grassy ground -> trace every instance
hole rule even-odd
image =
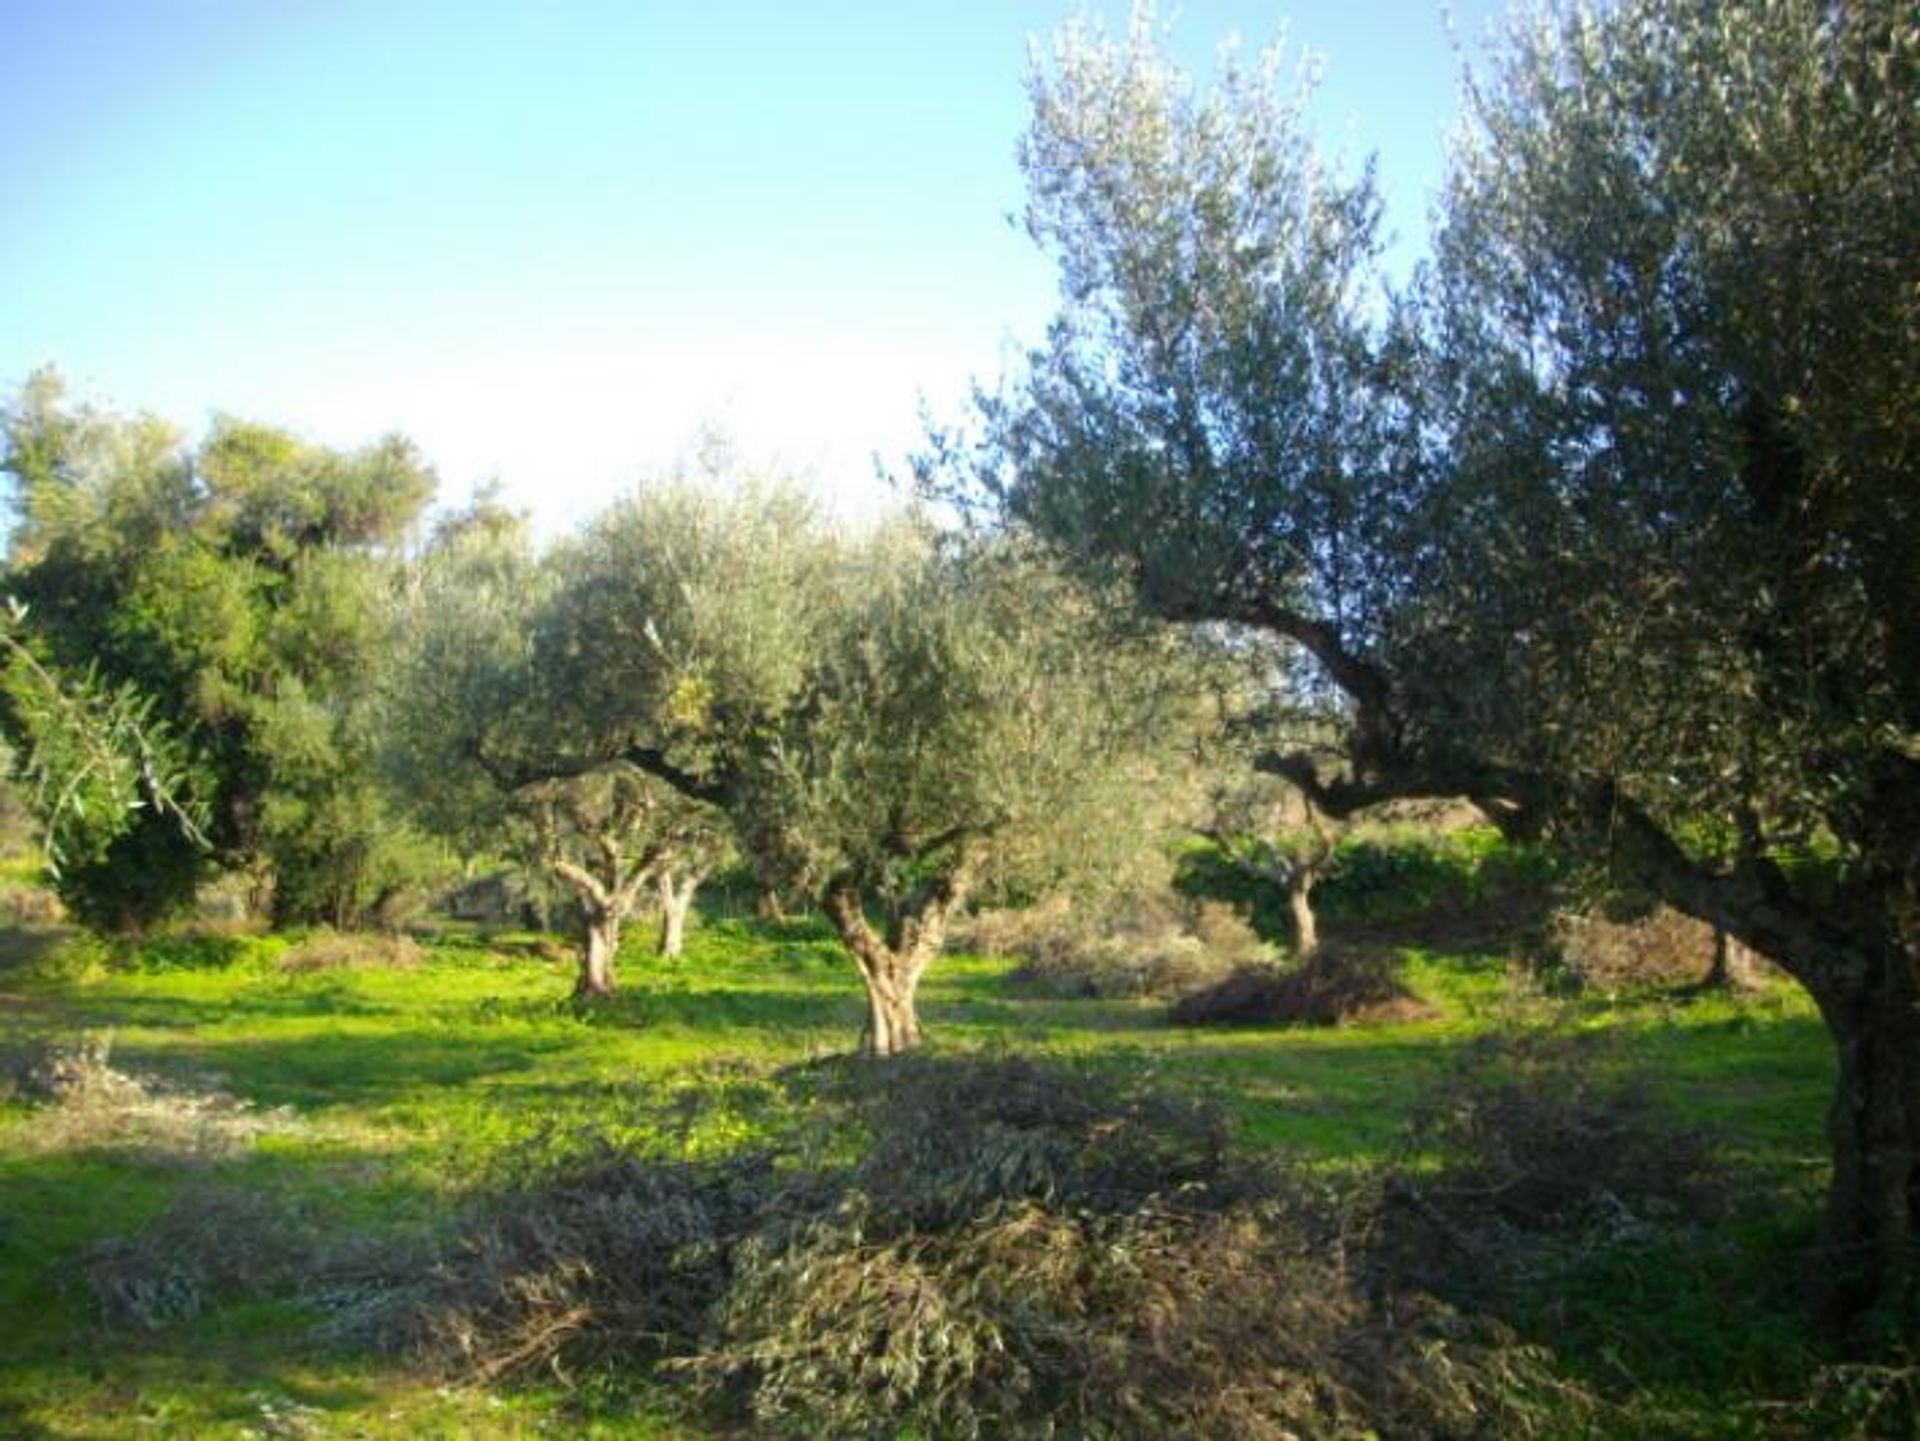
[[[0,1436],[699,1436],[673,1392],[588,1376],[505,1390],[446,1384],[327,1326],[342,1299],[310,1292],[286,1256],[367,1246],[390,1256],[435,1233],[506,1164],[584,1130],[679,1155],[719,1155],[790,1119],[767,1103],[766,1078],[851,1048],[862,1009],[850,964],[816,928],[724,922],[695,933],[685,959],[667,964],[632,948],[616,1001],[584,1011],[567,1001],[568,966],[528,938],[442,938],[405,963],[288,971],[273,939],[159,946],[113,958],[82,941],[43,954],[17,933],[0,944],[0,1024],[14,1053],[91,1035],[112,1071],[142,1078],[143,1091],[0,1101]],[[1646,1067],[1660,1098],[1720,1140],[1749,1197],[1721,1235],[1649,1236],[1642,1246],[1615,1250],[1502,1318],[1642,1419],[1642,1433],[1743,1434],[1764,1395],[1791,1402],[1821,1359],[1793,1309],[1792,1259],[1809,1236],[1823,1161],[1819,1122],[1832,1070],[1812,1009],[1785,989],[1748,1000],[1557,1002],[1538,997],[1496,956],[1414,951],[1409,976],[1439,1016],[1418,1023],[1320,1031],[1173,1029],[1148,1002],[1034,1000],[1007,983],[1008,963],[969,956],[943,960],[922,993],[931,1045],[948,1056],[1009,1050],[1092,1060],[1224,1099],[1245,1145],[1287,1152],[1334,1173],[1375,1165],[1397,1152],[1407,1117],[1488,1033],[1546,1024],[1600,1038],[1595,1065]],[[233,1220],[232,1272],[183,1297],[101,1262],[140,1237],[160,1246],[196,1218],[213,1231]],[[268,1203],[287,1246],[260,1242],[257,1207]],[[1717,1424],[1737,1396],[1745,1421]]]

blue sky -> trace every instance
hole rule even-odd
[[[943,413],[1046,323],[1053,277],[1009,219],[1022,202],[1014,149],[1024,121],[1027,48],[1067,18],[1071,3],[627,3],[391,0],[0,0],[0,132],[11,137],[0,219],[0,387],[52,361],[85,397],[169,416],[191,432],[220,409],[346,445],[399,429],[438,464],[449,499],[491,476],[550,531],[569,526],[686,448],[702,425],[732,429],[746,450],[801,465],[853,512],[876,504],[872,455],[893,463],[914,443],[920,397]],[[1256,44],[1284,29],[1325,65],[1315,120],[1326,143],[1357,158],[1377,150],[1401,268],[1417,254],[1453,113],[1458,66],[1438,0],[1192,0],[1169,15],[1176,50],[1201,71],[1230,32]],[[1500,0],[1452,0],[1452,30],[1467,45],[1481,37]],[[1087,7],[1119,27],[1123,4]]]

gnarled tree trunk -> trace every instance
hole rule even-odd
[[[1286,893],[1296,955],[1302,959],[1313,956],[1319,948],[1317,919],[1312,902],[1312,894],[1316,877],[1312,869],[1304,865],[1295,868],[1288,878]]]
[[[917,986],[925,970],[941,952],[948,921],[966,899],[981,858],[979,851],[964,847],[950,866],[901,909],[882,936],[867,919],[858,880],[844,875],[827,884],[823,898],[824,908],[839,937],[856,960],[866,991],[868,1013],[862,1049],[869,1057],[882,1058],[901,1054],[917,1046],[922,1038],[916,1007]]]
[[[584,931],[580,965],[574,991],[576,998],[601,999],[610,996],[615,988],[614,964],[619,942],[620,918],[609,908],[588,902],[584,907]]]
[[[704,870],[691,867],[677,874],[670,866],[659,871],[656,884],[661,919],[658,950],[661,957],[676,958],[683,954],[687,919],[696,893],[706,874]]]
[[[1827,1117],[1834,1165],[1824,1220],[1816,1299],[1829,1320],[1840,1323],[1877,1319],[1898,1324],[1902,1313],[1920,1309],[1920,1075],[1920,956],[1909,946],[1864,956],[1842,974],[1811,979],[1810,985],[1836,1047],[1838,1066],[1835,1094]]]

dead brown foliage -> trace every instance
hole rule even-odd
[[[959,949],[1021,958],[1014,983],[1043,994],[1067,997],[1175,997],[1213,985],[1238,967],[1266,959],[1269,951],[1245,917],[1227,905],[1211,901],[1196,902],[1167,892],[1148,892],[1094,908],[1058,896],[1023,909],[981,912],[956,928],[954,943]]]
[[[1396,1022],[1418,1019],[1434,1013],[1401,980],[1399,960],[1390,953],[1327,947],[1301,963],[1285,967],[1266,965],[1241,967],[1215,985],[1181,999],[1170,1009],[1170,1018],[1179,1025],[1259,1024],[1324,1026]]]

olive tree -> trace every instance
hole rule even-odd
[[[1345,717],[1344,764],[1279,750],[1267,760],[1334,816],[1398,796],[1467,795],[1506,829],[1594,847],[1673,903],[1777,961],[1815,997],[1837,1049],[1824,1289],[1835,1315],[1851,1317],[1912,1302],[1920,1186],[1920,507],[1913,473],[1920,395],[1920,20],[1893,0],[1838,5],[1802,0],[1627,0],[1521,19],[1492,78],[1474,93],[1441,215],[1433,267],[1410,296],[1384,301],[1373,281],[1376,207],[1368,175],[1344,176],[1316,156],[1301,126],[1301,97],[1267,60],[1197,92],[1162,59],[1145,20],[1119,43],[1074,30],[1032,79],[1028,226],[1059,261],[1064,297],[1047,342],[984,408],[970,477],[942,480],[1081,560],[1123,574],[1160,614],[1263,628],[1310,653]]]
[[[1152,694],[1185,703],[1178,687],[1146,687],[1148,645],[1130,643],[1081,590],[1010,554],[960,556],[911,520],[887,525],[860,539],[834,535],[791,487],[657,485],[613,508],[555,558],[555,583],[526,639],[546,719],[560,726],[564,744],[524,763],[556,775],[622,763],[726,814],[761,878],[818,902],[858,966],[868,995],[867,1050],[889,1056],[918,1042],[917,982],[940,950],[948,920],[984,878],[1039,886],[1081,857],[1111,856],[1115,838],[1136,835],[1146,804],[1098,808],[1124,782],[1138,794],[1160,782]]]
[[[1181,663],[1160,638],[1116,625],[1085,591],[1028,559],[999,551],[952,551],[909,531],[879,537],[854,566],[861,581],[810,667],[802,698],[742,775],[740,821],[748,841],[819,903],[861,972],[868,1004],[864,1049],[879,1057],[906,1051],[922,1038],[915,998],[921,978],[940,953],[948,923],[982,881],[1031,894],[1088,868],[1125,866],[1129,850],[1166,843],[1154,824],[1172,824],[1168,792],[1180,787],[1167,745],[1189,719],[1181,687],[1163,681]]]
[[[563,886],[578,906],[582,930],[576,996],[595,999],[613,993],[621,929],[645,898],[662,904],[661,954],[680,955],[694,890],[727,849],[727,831],[720,815],[616,757],[595,753],[581,732],[588,724],[565,694],[565,647],[543,651],[536,641],[560,590],[556,558],[535,558],[522,520],[485,501],[442,524],[420,565],[410,598],[408,658],[390,698],[390,767],[425,823],[469,852],[516,855]]]

